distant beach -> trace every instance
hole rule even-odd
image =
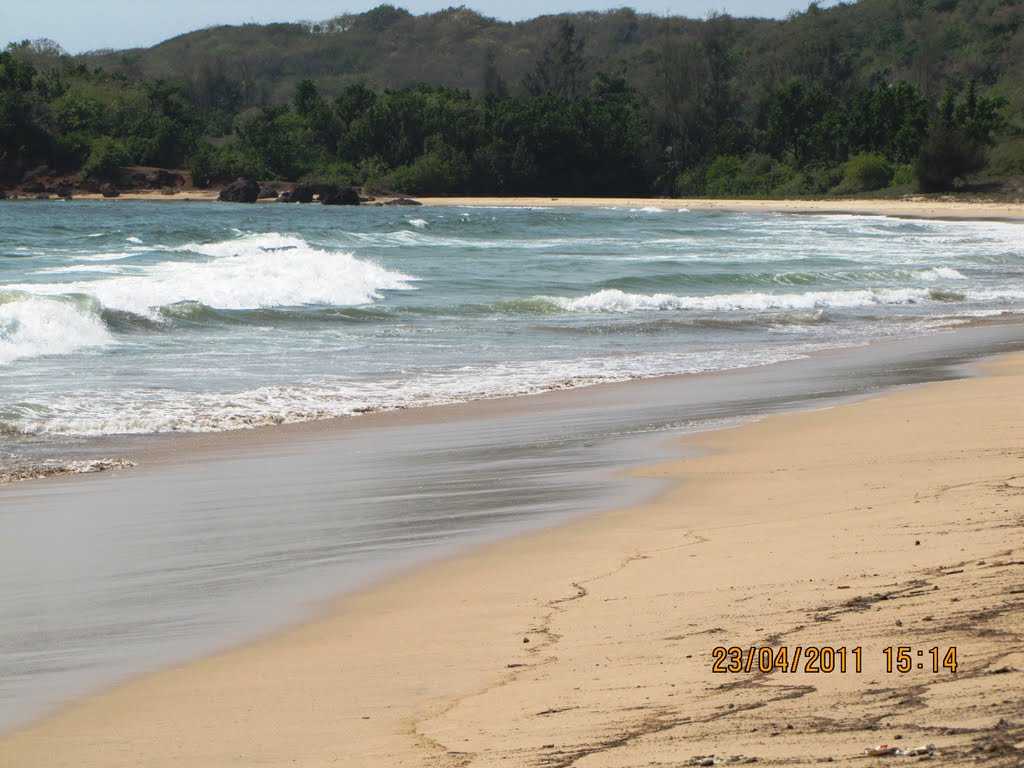
[[[590,197],[510,197],[454,196],[448,197],[410,196],[426,205],[499,206],[529,207],[535,206],[586,207],[616,206],[629,208],[648,207],[671,210],[683,207],[706,211],[761,212],[804,214],[815,213],[874,215],[947,219],[1024,220],[1024,202],[990,202],[960,198],[951,194],[942,198],[931,196],[916,196],[908,198],[758,199]],[[187,190],[168,194],[157,191],[124,192],[117,200],[141,200],[202,202],[216,201],[218,192],[214,190]],[[99,194],[78,194],[75,199],[103,200]],[[384,195],[379,201],[392,199]],[[268,199],[263,204],[276,202]]]

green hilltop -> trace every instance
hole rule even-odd
[[[190,168],[198,185],[219,183],[244,175],[269,180],[325,180],[419,193],[773,195],[857,194],[880,189],[958,190],[971,182],[1024,176],[1024,3],[1007,0],[863,0],[824,9],[815,5],[784,20],[713,16],[700,20],[635,13],[631,9],[549,16],[516,23],[499,21],[461,7],[418,16],[388,5],[318,23],[224,26],[185,34],[149,48],[68,56],[44,41],[11,46],[0,61],[0,176],[9,186],[37,165],[99,182],[126,164]]]

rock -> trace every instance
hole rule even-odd
[[[50,170],[48,166],[43,165],[28,171],[22,176],[22,185],[28,185],[36,181],[41,177],[46,176],[50,174]]]
[[[240,178],[230,184],[222,190],[218,198],[220,201],[240,203],[255,203],[258,198],[260,190],[259,184],[255,180],[244,178]]]
[[[45,193],[46,189],[45,185],[37,181],[30,181],[22,186],[23,191],[29,194],[38,194]]]
[[[158,169],[150,176],[150,181],[153,188],[163,188],[172,187],[176,188],[184,185],[185,181],[181,175],[162,169]]]
[[[9,197],[8,196],[7,192],[1,189],[0,190],[0,200],[5,200]]]
[[[267,199],[279,199],[279,192],[274,188],[266,185],[262,185],[259,190],[258,199],[262,200]]]
[[[48,200],[50,199],[50,195],[46,192],[42,192],[35,195],[35,199],[40,200]]]
[[[317,192],[313,185],[304,184],[300,184],[292,190],[290,202],[305,203],[312,203]]]
[[[120,186],[138,189],[152,189],[157,190],[165,188],[177,188],[185,185],[185,177],[180,174],[160,168],[156,169],[140,168],[142,169],[125,169],[118,173]]]
[[[423,204],[415,199],[400,197],[386,201],[385,205],[392,206],[420,206]]]
[[[112,184],[106,183],[101,185],[99,191],[104,198],[116,198],[120,196],[120,191]]]
[[[71,200],[73,196],[73,187],[69,184],[64,183],[56,187],[55,191],[58,196],[59,197],[66,200]]]
[[[290,190],[286,190],[281,192],[277,198],[277,201],[281,203],[287,203],[296,202],[293,198],[293,194]]]
[[[355,189],[350,187],[333,187],[320,192],[320,202],[325,205],[360,205],[360,200],[359,195]]]

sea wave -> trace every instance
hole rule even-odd
[[[0,366],[19,359],[64,354],[87,348],[115,344],[114,338],[102,319],[99,304],[85,297],[42,297],[18,291],[0,291]]]
[[[130,274],[74,282],[17,285],[10,288],[38,295],[50,296],[84,294],[92,297],[105,308],[159,318],[162,308],[185,302],[192,302],[213,308],[231,310],[314,305],[355,306],[370,304],[381,298],[384,290],[411,290],[415,278],[357,258],[352,253],[331,251],[313,247],[301,238],[277,234],[245,236],[226,241],[205,244],[193,243],[175,249],[208,257],[202,261],[171,260],[137,268]]]
[[[209,432],[245,429],[379,412],[532,394],[642,378],[743,368],[805,357],[813,347],[793,344],[748,351],[729,349],[655,355],[635,354],[612,357],[464,366],[446,371],[426,372],[417,377],[397,380],[358,381],[331,379],[288,385],[267,386],[236,392],[194,393],[129,389],[116,392],[78,392],[60,397],[38,407],[24,408],[18,414],[8,413],[0,425],[0,432],[25,436],[89,436],[183,432]]]
[[[628,293],[615,289],[607,289],[579,297],[538,296],[526,301],[542,312],[623,313],[647,311],[682,311],[691,310],[717,312],[744,311],[841,309],[888,305],[905,305],[936,301],[941,302],[974,300],[985,301],[1000,301],[1024,298],[1024,291],[987,291],[961,292],[932,288],[880,288],[870,289],[830,291],[812,291],[800,293],[775,293],[753,292],[695,296],[667,294],[642,294]]]

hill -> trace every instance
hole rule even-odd
[[[510,84],[519,84],[551,42],[564,19],[570,21],[584,41],[588,77],[600,70],[625,74],[633,86],[654,93],[662,87],[662,68],[712,34],[735,65],[734,81],[744,93],[766,92],[790,77],[811,77],[833,84],[880,79],[912,82],[929,98],[937,99],[950,81],[963,85],[972,79],[1008,99],[1012,117],[1024,118],[1024,3],[1007,0],[863,0],[822,10],[815,5],[785,21],[717,16],[702,20],[641,14],[627,8],[608,12],[553,15],[515,23],[492,20],[462,6],[420,16],[386,4],[362,14],[341,16],[321,23],[229,26],[211,28],[176,37],[151,48],[86,54],[80,61],[134,78],[167,78],[186,82],[200,94],[221,77],[242,90],[244,105],[287,102],[299,81],[311,78],[327,96],[337,95],[345,85],[360,82],[374,88],[397,88],[423,82],[482,93],[495,74]]]
[[[712,17],[700,20],[639,14],[631,10],[547,16],[518,23],[502,22],[460,7],[418,17],[391,5],[318,23],[215,27],[176,37],[151,48],[64,56],[51,45],[17,45],[8,50],[6,121],[0,120],[0,176],[15,177],[32,161],[101,178],[118,165],[189,165],[196,179],[213,182],[240,174],[282,179],[326,178],[429,192],[626,192],[696,194],[790,195],[861,191],[889,184],[953,189],[986,168],[989,175],[1024,174],[1024,3],[1007,0],[862,0],[825,9],[814,6],[785,20]]]

